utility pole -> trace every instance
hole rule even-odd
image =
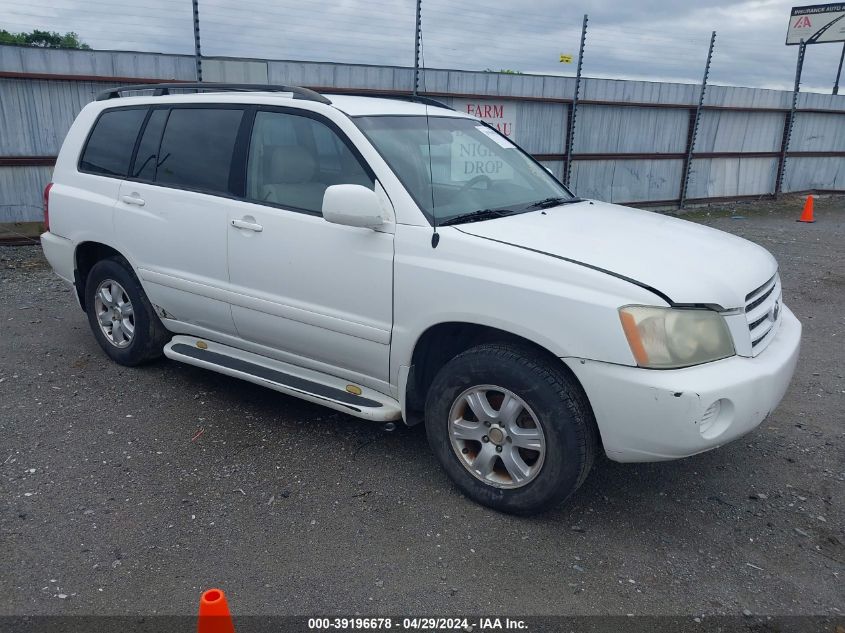
[[[566,148],[566,161],[564,175],[564,184],[568,187],[570,183],[572,164],[572,154],[575,135],[575,129],[578,101],[579,101],[580,87],[588,20],[588,16],[586,13],[583,18],[576,76],[576,81],[573,99],[570,110]]]
[[[703,107],[705,95],[711,64],[716,36],[716,31],[712,31],[710,43],[705,65],[698,103],[691,126],[690,136],[688,141],[687,154],[684,166],[684,172],[680,196],[679,206],[682,210],[685,206],[690,176],[692,156],[699,126],[701,111]]]
[[[777,198],[782,191],[783,182],[788,151],[792,133],[800,89],[801,78],[806,48],[806,42],[801,38],[798,54],[792,102],[790,111],[787,116],[785,123],[780,156],[775,186],[774,197]]]
[[[845,61],[845,42],[843,42],[842,54],[841,52],[836,78],[832,93],[834,95],[838,95],[839,91],[839,85],[843,64],[844,59]]]
[[[201,55],[200,34],[198,0],[192,0],[194,36],[196,73],[196,78],[197,82],[202,82],[202,66]]]
[[[421,0],[416,0],[415,40],[414,71],[414,79],[413,94],[415,97],[418,93],[420,68],[419,69],[421,42]]]

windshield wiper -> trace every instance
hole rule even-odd
[[[514,214],[515,210],[504,208],[502,209],[483,209],[459,215],[444,221],[439,224],[445,226],[464,223],[474,222],[503,217]]]
[[[535,202],[527,206],[526,209],[539,209],[548,208],[565,204],[571,204],[585,201],[583,199],[576,197],[569,198],[557,197],[550,197],[536,202]]]

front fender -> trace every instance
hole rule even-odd
[[[410,365],[415,346],[425,331],[441,322],[462,322],[496,328],[531,341],[559,357],[573,356],[626,365],[636,365],[618,318],[618,307],[632,303],[659,304],[660,300],[643,288],[608,274],[537,253],[476,237],[448,227],[440,229],[441,237],[437,248],[431,247],[431,231],[421,227],[398,225],[396,237],[394,296],[394,323],[391,354],[391,383],[398,384],[399,367]]]

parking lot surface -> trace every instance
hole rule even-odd
[[[785,300],[805,326],[802,354],[794,381],[779,408],[755,432],[721,449],[676,462],[624,465],[601,459],[568,506],[529,520],[496,514],[463,498],[436,465],[421,427],[393,431],[231,378],[166,360],[130,370],[110,362],[98,347],[68,287],[52,274],[37,245],[0,248],[0,614],[194,613],[200,591],[211,586],[224,587],[237,614],[743,614],[843,614],[845,604],[845,199],[817,200],[815,224],[799,224],[800,202],[796,199],[694,211],[689,218],[751,239],[773,252],[780,262]]]

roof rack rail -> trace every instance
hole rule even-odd
[[[222,92],[283,92],[292,93],[294,99],[308,100],[330,105],[331,101],[319,93],[307,88],[293,86],[258,84],[203,83],[179,82],[170,82],[170,83],[126,85],[110,89],[100,93],[96,98],[97,102],[121,97],[122,92],[153,90],[153,96],[171,95],[171,90],[188,90]]]
[[[400,100],[413,102],[442,108],[450,110],[455,109],[435,99],[424,96],[403,93],[381,92],[377,90],[364,90],[360,91],[352,90],[344,90],[335,93],[339,95],[350,96],[356,96],[380,98]],[[332,89],[326,89],[326,92],[332,94]]]

